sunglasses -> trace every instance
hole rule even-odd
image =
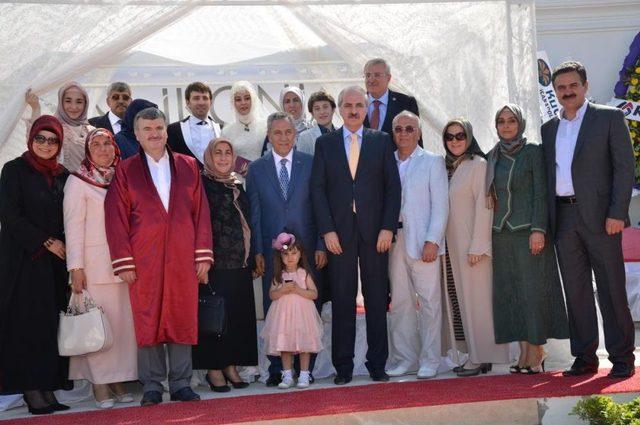
[[[393,132],[399,134],[405,132],[405,133],[410,134],[414,133],[416,130],[416,128],[410,125],[404,126],[406,127],[398,126],[394,127]]]
[[[466,140],[467,136],[464,132],[458,132],[460,133],[453,134],[449,133],[445,133],[444,138],[445,141],[450,142],[448,141],[452,141],[455,139],[459,141],[461,141]]]
[[[114,101],[118,101],[122,99],[123,101],[127,101],[131,99],[131,97],[127,94],[119,94],[115,93],[110,96],[110,99]]]
[[[53,146],[59,144],[59,139],[56,137],[50,137],[48,138],[42,135],[38,134],[39,135],[34,136],[34,142],[37,144],[41,145],[47,143],[45,144]]]

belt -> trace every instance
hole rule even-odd
[[[576,197],[574,196],[556,196],[556,201],[560,203],[569,204],[577,204],[578,202]]]
[[[399,222],[397,228],[398,229],[402,229],[403,227],[403,223],[401,222]]]

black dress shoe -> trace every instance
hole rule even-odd
[[[70,409],[70,406],[62,404],[58,402],[55,403],[50,405],[51,408],[55,411],[65,411]]]
[[[162,393],[158,391],[146,391],[148,392],[144,392],[143,397],[140,403],[142,407],[143,406],[150,406],[160,404],[162,401]]]
[[[344,385],[352,381],[352,376],[341,375],[337,375],[334,379],[334,384],[337,385]]]
[[[187,386],[171,394],[170,399],[172,401],[200,401],[200,396],[191,389],[191,387]]]
[[[589,374],[594,374],[598,372],[598,363],[593,364],[589,364],[580,359],[576,359],[570,369],[563,371],[562,375],[566,377],[575,376],[579,376]]]
[[[614,363],[612,368],[607,377],[614,378],[629,378],[635,374],[635,369],[634,365],[630,365],[625,363]]]
[[[376,382],[386,382],[390,380],[389,376],[386,372],[382,371],[377,371],[375,372],[371,372],[370,375],[371,379]]]
[[[281,383],[282,379],[282,375],[274,373],[269,375],[269,377],[266,382],[266,386],[269,387],[276,387]]]

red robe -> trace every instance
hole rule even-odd
[[[139,347],[167,343],[175,343],[193,345],[197,344],[198,283],[194,263],[202,261],[213,262],[212,237],[209,209],[196,160],[187,156],[170,152],[171,183],[168,213],[164,207],[153,182],[144,152],[119,163],[105,199],[105,217],[106,231],[114,274],[132,270],[136,271],[137,279],[129,288],[137,342]]]

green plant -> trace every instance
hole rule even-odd
[[[572,415],[576,415],[581,419],[589,422],[590,425],[640,425],[640,397],[628,403],[615,403],[611,397],[603,396],[589,396],[579,401],[572,410]]]

